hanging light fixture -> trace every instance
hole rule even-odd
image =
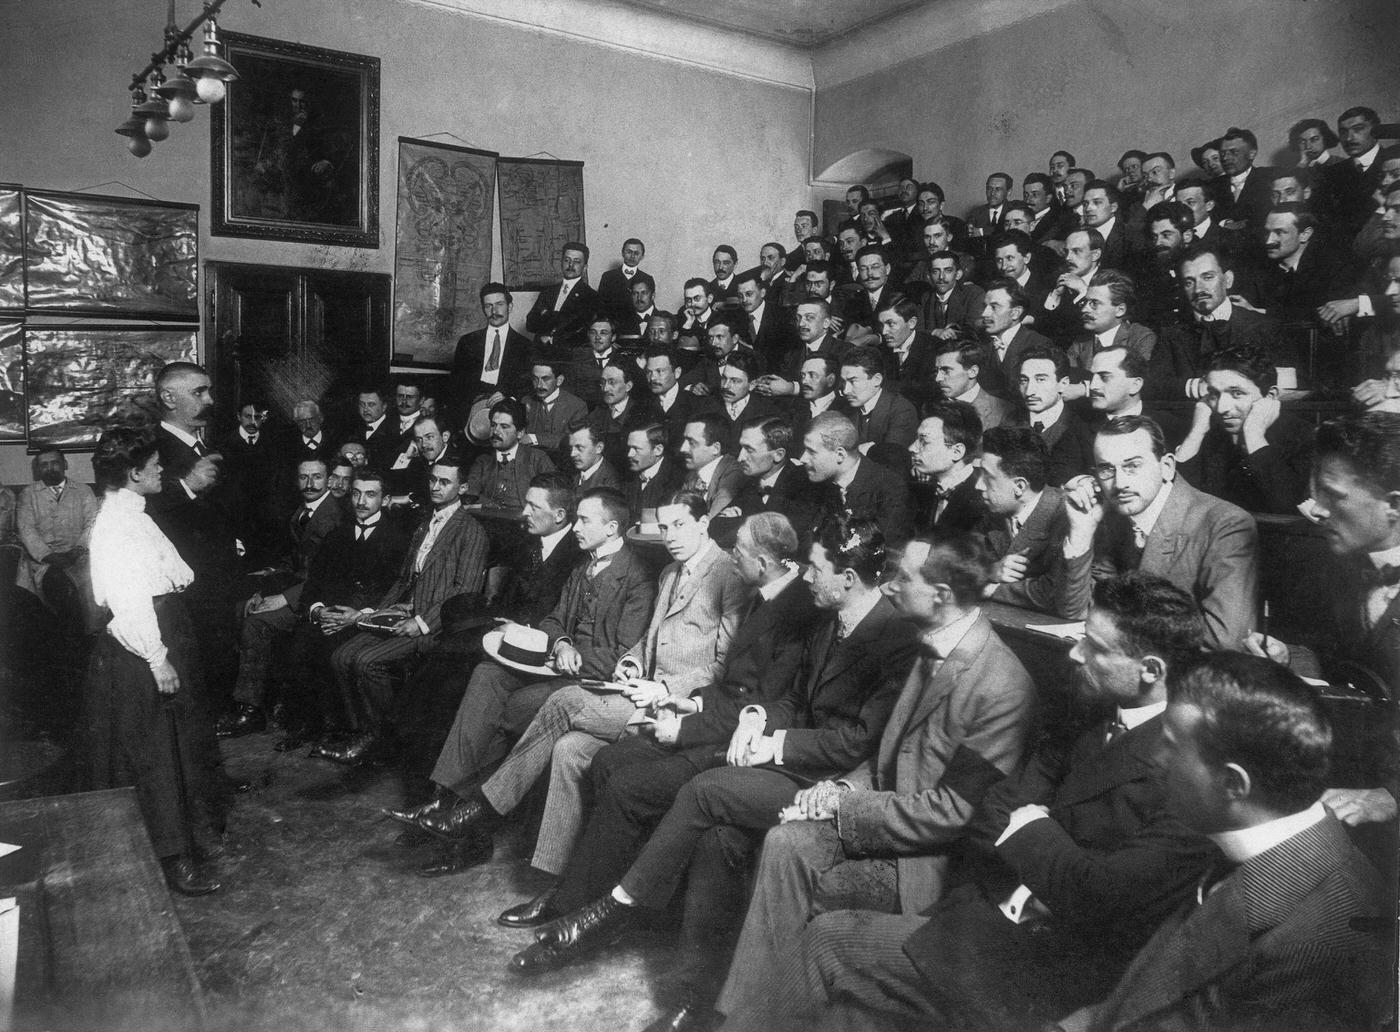
[[[151,55],[151,62],[133,77],[128,89],[131,96],[131,115],[115,132],[128,137],[128,150],[141,158],[151,153],[152,143],[168,138],[171,123],[187,123],[193,119],[196,105],[218,103],[226,97],[226,84],[239,78],[237,70],[221,56],[222,46],[218,38],[216,16],[227,0],[209,0],[204,4],[202,13],[183,29],[176,24],[174,0],[168,0],[163,50]],[[201,56],[192,59],[190,40],[201,24],[205,27]],[[166,65],[172,65],[174,72],[168,80],[163,72]],[[261,6],[260,0],[251,0],[255,6]]]

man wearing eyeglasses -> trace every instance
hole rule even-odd
[[[1175,456],[1167,452],[1160,427],[1150,418],[1135,415],[1105,422],[1095,436],[1093,473],[1066,482],[1065,495],[1070,530],[1065,540],[1056,585],[1057,608],[1066,619],[1084,619],[1094,582],[1134,569],[1158,575],[1193,595],[1205,621],[1207,642],[1212,648],[1241,649],[1255,622],[1257,595],[1257,530],[1252,516],[1236,506],[1197,490],[1176,475]]]

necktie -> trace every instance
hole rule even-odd
[[[1392,587],[1400,583],[1400,565],[1384,565],[1378,568],[1369,565],[1362,575],[1363,586],[1373,589],[1381,587]]]
[[[566,284],[561,284],[554,310],[559,312],[566,302],[570,287]]]
[[[1106,728],[1104,741],[1105,745],[1110,745],[1128,731],[1128,727],[1116,718],[1109,722]]]
[[[203,457],[208,454],[209,449],[203,439],[202,431],[196,432],[196,438],[193,449],[197,456]]]
[[[59,484],[51,488],[53,498],[56,503],[60,501],[63,493],[63,485]]]
[[[499,369],[502,351],[502,346],[501,331],[499,327],[495,329],[492,349],[487,361],[486,368],[487,373]]]
[[[1009,525],[1010,535],[1013,540],[1019,533],[1023,525],[1020,520],[1015,517],[1009,517]]]
[[[258,434],[248,435],[247,442],[250,446],[256,446],[258,439]]]
[[[298,518],[298,532],[304,532],[312,515],[312,510],[308,507],[303,509]]]
[[[363,541],[367,539],[373,528],[370,524],[356,523],[356,541]]]
[[[751,319],[752,331],[755,340],[759,334],[759,320],[757,316],[753,316]]]
[[[1046,427],[1042,421],[1036,420],[1032,420],[1032,426],[1035,431],[1039,433],[1043,433]]]
[[[936,299],[935,312],[935,328],[941,329],[946,327],[947,315],[947,305],[945,300],[941,299]]]

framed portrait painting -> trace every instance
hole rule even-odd
[[[379,58],[225,32],[225,56],[241,77],[228,85],[226,102],[211,106],[212,234],[375,248],[379,247]]]

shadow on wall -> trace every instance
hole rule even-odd
[[[853,184],[863,184],[873,187],[880,184],[897,183],[900,178],[911,175],[913,170],[913,160],[911,156],[899,151],[876,148],[868,148],[851,153],[831,164],[816,177],[818,183]]]

